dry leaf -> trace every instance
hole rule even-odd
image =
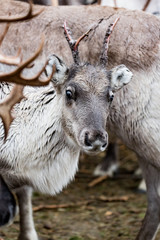
[[[105,216],[110,216],[114,213],[113,212],[109,211],[106,211]]]

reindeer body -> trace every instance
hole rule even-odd
[[[26,57],[35,49],[35,44],[37,44],[40,33],[44,32],[46,36],[46,43],[41,57],[35,66],[33,72],[40,68],[41,62],[44,58],[52,53],[62,56],[69,66],[73,62],[66,41],[63,37],[62,28],[63,20],[66,19],[75,36],[79,36],[84,32],[92,25],[93,30],[90,34],[87,41],[82,43],[80,47],[80,56],[83,61],[87,61],[93,64],[98,62],[102,47],[102,42],[106,28],[117,16],[121,18],[114,32],[114,37],[111,38],[111,42],[108,53],[109,65],[109,69],[119,64],[124,64],[132,70],[134,76],[131,82],[120,91],[116,93],[109,112],[107,124],[110,130],[123,140],[125,144],[137,153],[144,175],[147,184],[148,192],[148,201],[149,203],[146,216],[142,227],[137,239],[140,240],[153,240],[159,224],[160,207],[159,192],[160,180],[159,182],[160,175],[159,171],[160,161],[159,157],[160,153],[160,136],[159,132],[160,126],[160,104],[159,106],[160,72],[159,68],[160,60],[160,52],[159,47],[160,41],[159,26],[160,20],[152,15],[136,11],[119,10],[117,11],[111,8],[105,7],[74,7],[48,8],[46,7],[44,12],[36,19],[20,24],[16,24],[12,26],[2,46],[6,54],[13,54],[20,44],[24,50],[28,49]],[[14,3],[12,6],[13,12],[19,11],[24,8],[24,3]],[[10,49],[8,47],[10,42],[14,43],[14,48]],[[98,78],[98,85],[103,86],[101,78]],[[10,3],[3,3],[2,8],[5,15],[5,5]],[[24,28],[26,35],[25,42],[24,39]],[[85,80],[84,73],[81,78]],[[78,148],[77,156],[80,153]],[[78,16],[81,12],[81,17]],[[99,21],[97,25],[94,24]]]

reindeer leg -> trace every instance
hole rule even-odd
[[[136,240],[154,240],[156,236],[156,233],[158,229],[160,221],[160,173],[159,169],[150,164],[146,161],[141,160],[140,158],[140,165],[142,169],[144,178],[146,182],[147,190],[147,195],[148,205],[145,217],[143,221],[142,226]]]
[[[95,169],[93,174],[96,176],[108,176],[112,177],[114,173],[115,172],[116,172],[119,166],[118,155],[118,146],[117,142],[113,142],[115,143],[109,143],[107,150],[105,154],[105,156],[102,161]]]
[[[32,212],[32,204],[31,200],[32,196],[32,188],[27,186],[25,186],[15,191],[18,199],[20,214],[20,234],[18,239],[21,240],[38,240],[38,237],[35,229]]]

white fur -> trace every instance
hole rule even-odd
[[[47,74],[49,77],[52,73],[52,69],[54,64],[56,66],[56,70],[57,70],[55,74],[54,73],[54,78],[52,80],[54,83],[54,85],[59,84],[57,85],[62,84],[63,84],[65,79],[64,76],[67,70],[67,68],[65,64],[61,62],[61,65],[59,61],[55,55],[51,55],[49,58],[48,65],[47,63],[46,70]]]
[[[146,2],[146,0],[129,0],[131,1],[125,0],[116,0],[117,7],[122,8],[126,8],[134,10],[135,9],[142,10],[142,9],[144,6]],[[160,11],[160,1],[158,0],[151,0],[151,1],[146,10],[146,11],[151,13],[153,12]],[[114,1],[115,0],[102,0],[102,5],[105,5],[113,7],[115,6]]]
[[[140,183],[138,187],[138,190],[145,192],[146,192],[146,184],[144,180],[144,178]],[[160,197],[160,192],[158,188],[158,193]]]
[[[119,166],[117,162],[116,164],[112,164],[106,171],[102,169],[102,168],[101,164],[96,167],[93,174],[95,176],[106,176],[113,177],[113,176],[115,172],[118,168]]]
[[[2,122],[0,131],[1,135],[0,141],[1,151],[1,159],[10,165],[12,169],[7,171],[7,175],[13,178],[19,179],[23,178],[24,184],[27,180],[36,189],[44,193],[54,194],[62,190],[63,187],[66,186],[69,181],[72,180],[78,167],[79,147],[68,141],[68,137],[64,133],[61,121],[62,119],[62,106],[63,102],[61,96],[53,94],[47,96],[47,91],[42,90],[37,92],[27,93],[27,100],[23,100],[15,109],[16,114],[16,118],[13,122],[10,129],[9,134],[5,142],[4,141],[2,133]],[[52,137],[53,131],[57,132]],[[48,104],[44,103],[51,100]],[[46,134],[45,131],[50,128]]]
[[[111,82],[110,84],[112,91],[117,91],[123,87],[124,85],[128,84],[131,80],[133,75],[131,71],[124,65],[121,65],[117,66],[111,70],[112,74],[111,75]]]
[[[160,166],[157,156],[159,156],[160,152],[160,136],[159,131],[160,127],[160,123],[159,119],[160,115],[160,104],[157,104],[160,98],[159,89],[159,81],[160,77],[159,70],[159,66],[155,65],[152,65],[152,69],[145,71],[141,70],[135,74],[133,71],[133,76],[135,76],[128,86],[121,91],[117,92],[114,99],[113,113],[111,110],[111,117],[114,121],[114,125],[111,129],[122,139],[125,144],[136,152],[140,156],[142,156],[149,161],[152,155],[152,164],[154,160],[154,163],[159,166]],[[115,109],[116,108],[117,113],[115,116]]]

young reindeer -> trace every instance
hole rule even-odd
[[[124,65],[120,65],[110,70],[106,70],[104,66],[107,62],[107,53],[109,38],[116,21],[114,25],[109,26],[105,37],[102,54],[100,60],[100,64],[92,65],[86,62],[80,62],[78,47],[79,43],[88,33],[85,34],[76,41],[71,36],[70,31],[64,23],[65,35],[71,49],[74,63],[69,69],[62,60],[55,55],[50,56],[49,62],[46,68],[46,73],[49,77],[55,64],[56,71],[52,79],[53,87],[52,87],[26,93],[27,98],[21,101],[14,109],[16,117],[12,124],[7,138],[4,143],[3,133],[0,140],[1,160],[0,166],[2,175],[8,184],[12,189],[19,188],[16,192],[18,198],[20,210],[20,234],[19,239],[24,240],[38,240],[32,219],[31,190],[28,186],[33,186],[33,188],[41,192],[53,195],[62,190],[74,176],[77,170],[79,155],[81,150],[90,154],[97,153],[106,149],[108,142],[108,136],[105,127],[114,93],[121,89],[124,85],[128,84],[132,77],[132,73]],[[1,123],[0,134],[3,131]]]

